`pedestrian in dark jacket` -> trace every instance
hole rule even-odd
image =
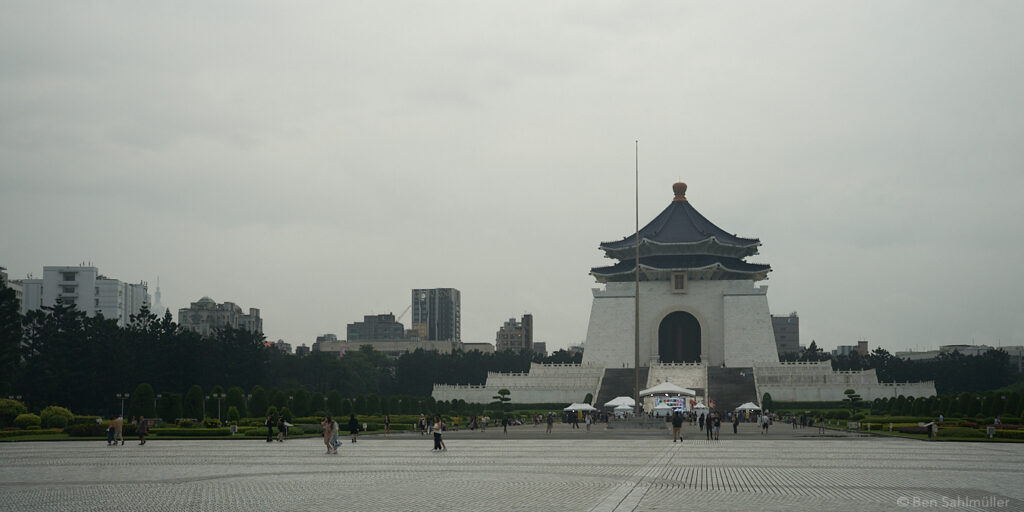
[[[357,442],[357,436],[360,429],[360,425],[355,415],[352,414],[348,423],[348,427],[350,431],[351,437],[351,442],[353,443]]]

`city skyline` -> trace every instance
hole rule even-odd
[[[775,316],[799,311],[801,342],[829,349],[863,340],[893,351],[962,343],[1024,345],[1024,325],[1017,295],[1024,273],[1011,259],[1024,248],[1019,192],[1024,186],[1024,148],[1017,141],[1024,109],[1019,2],[956,3],[913,2],[850,4],[623,5],[612,3],[529,5],[324,4],[286,10],[270,5],[5,4],[0,10],[0,181],[0,263],[14,280],[49,266],[91,261],[106,274],[128,282],[160,280],[163,304],[174,312],[204,296],[260,309],[268,339],[307,344],[369,314],[403,312],[412,289],[447,287],[462,291],[462,341],[488,343],[505,320],[530,312],[536,317],[535,337],[552,352],[584,340],[595,282],[588,269],[608,265],[597,245],[634,232],[634,141],[639,140],[639,218],[642,226],[672,201],[671,183],[686,181],[691,203],[722,229],[763,242],[749,262],[770,264],[768,303]]]

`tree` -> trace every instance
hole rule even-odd
[[[183,407],[183,416],[189,418],[202,420],[204,396],[202,388],[198,385],[193,385],[188,390],[185,396]]]
[[[173,422],[182,416],[181,405],[182,403],[180,394],[174,393],[162,393],[162,397],[158,399],[157,416],[166,422]]]
[[[227,390],[227,396],[223,404],[229,409],[234,406],[240,415],[246,410],[246,401],[244,389],[235,385]]]
[[[858,404],[862,399],[855,391],[854,389],[846,389],[843,394],[847,396],[843,401],[850,408],[851,414],[855,412]]]
[[[326,400],[322,393],[318,392],[310,393],[309,401],[310,413],[316,416],[325,416],[327,413],[325,404]]]
[[[774,410],[774,404],[770,393],[763,393],[761,406],[764,411],[769,411]]]
[[[584,403],[591,404],[592,406],[593,398],[593,394],[591,393],[587,393],[584,398]]]
[[[309,416],[312,412],[310,408],[310,394],[304,389],[293,390],[291,394],[293,395],[292,405],[292,409],[295,415],[300,417]]]
[[[508,410],[508,404],[511,400],[510,395],[510,390],[504,388],[497,391],[498,394],[491,397],[495,400],[492,404],[499,405],[503,412]]]
[[[9,288],[5,280],[0,276],[0,396],[6,396],[14,391],[20,360],[20,353],[22,337],[22,317],[20,313],[20,304],[13,289]]]
[[[129,415],[134,416],[143,416],[147,418],[152,418],[156,417],[156,412],[154,408],[155,397],[155,393],[151,385],[147,383],[142,383],[137,386],[131,395],[129,405]]]
[[[268,402],[267,394],[262,386],[256,385],[251,389],[251,397],[248,402],[248,408],[247,413],[249,417],[254,417],[259,418],[263,417],[267,414]]]
[[[240,415],[239,410],[237,406],[232,405],[228,407],[226,417],[227,421],[233,423],[237,423],[240,419]]]
[[[327,413],[336,416],[342,413],[343,408],[341,394],[336,390],[331,390],[327,396]]]

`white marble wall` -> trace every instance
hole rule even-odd
[[[673,294],[668,281],[640,282],[640,365],[646,365],[658,356],[658,331],[662,320],[673,312],[684,311],[693,315],[701,325],[702,362],[712,365],[749,366],[756,360],[778,361],[766,296],[767,287],[755,287],[751,280],[721,280],[707,281],[693,280],[688,283],[687,294]],[[605,289],[595,289],[584,354],[584,363],[615,368],[634,366],[634,283],[606,283]]]
[[[775,401],[832,401],[841,400],[846,397],[844,390],[853,389],[865,401],[902,395],[919,397],[936,395],[934,382],[900,383],[879,383],[874,369],[859,371],[832,371],[830,362],[756,364],[753,368],[759,398],[767,391]]]
[[[461,399],[471,403],[490,403],[500,389],[508,389],[510,393],[511,403],[561,403],[582,402],[588,393],[596,396],[603,374],[604,368],[590,365],[545,365],[533,363],[528,373],[499,373],[489,372],[486,383],[479,386],[434,385],[432,396],[437,400],[446,400]]]

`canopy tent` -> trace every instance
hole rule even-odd
[[[762,409],[755,404],[751,402],[747,402],[737,407],[736,410],[743,411],[758,411]]]
[[[613,413],[616,417],[623,417],[633,412],[633,407],[628,405],[619,405],[614,408]]]
[[[677,396],[681,395],[690,396],[696,396],[696,392],[690,389],[683,388],[669,382],[665,382],[655,386],[641,391],[640,393],[641,397],[656,395],[672,395]]]
[[[563,409],[565,411],[593,411],[597,409],[588,404],[584,403],[574,403]]]
[[[700,402],[697,402],[693,407],[693,409],[707,409],[707,406]]]
[[[623,405],[630,407],[630,408],[635,407],[635,401],[632,397],[626,396],[619,396],[603,404],[606,407],[612,407],[616,408]]]
[[[665,403],[662,403],[653,408],[652,413],[656,416],[665,416],[671,414],[673,411],[673,407]]]

